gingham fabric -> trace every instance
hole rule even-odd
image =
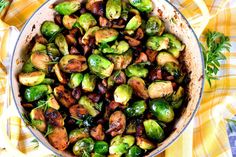
[[[230,37],[232,46],[230,52],[225,53],[227,60],[222,62],[221,68],[218,75],[220,80],[214,81],[211,88],[210,88],[206,82],[202,101],[199,110],[197,114],[189,126],[177,141],[173,144],[163,153],[158,156],[167,157],[230,157],[232,154],[230,147],[226,130],[227,126],[226,119],[231,118],[236,114],[236,16],[236,0],[204,0],[205,4],[207,7],[210,14],[210,20],[205,30],[212,30],[221,32]],[[3,61],[7,55],[6,44],[9,32],[9,25],[16,26],[19,30],[25,22],[32,14],[45,0],[13,0],[9,8],[2,13],[2,21],[0,21],[0,93],[0,115],[3,110],[4,103],[9,102],[10,110],[15,110],[7,89],[7,70],[4,66],[8,67],[7,63]],[[23,123],[20,119],[16,112],[12,112],[8,121],[7,129],[9,137],[15,147],[25,154],[31,156],[49,156],[53,154],[40,144],[37,148],[38,143],[34,139]],[[171,0],[171,1],[186,17],[188,19],[195,30],[202,26],[201,22],[205,20],[198,6],[194,2],[194,0]],[[201,41],[203,41],[203,35],[199,34]],[[0,147],[2,146],[4,142],[0,140]],[[196,1],[200,3],[202,0],[195,0]],[[0,150],[0,157],[1,155],[1,148]]]

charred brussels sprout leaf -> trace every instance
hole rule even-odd
[[[73,153],[77,156],[83,156],[87,154],[88,156],[91,153],[94,148],[94,142],[92,138],[88,137],[89,138],[84,138],[76,142],[74,146],[73,147]]]
[[[90,28],[96,25],[97,23],[96,19],[94,18],[92,14],[88,13],[85,13],[81,15],[78,20],[80,26],[86,31]]]
[[[150,119],[149,120],[145,120],[143,123],[145,128],[145,131],[148,137],[154,140],[158,140],[156,141],[161,142],[164,138],[164,132],[160,125],[154,120]]]
[[[128,85],[127,84],[123,84],[119,86],[115,89],[114,93],[114,97],[115,101],[124,105],[128,104],[127,103],[131,98],[133,92],[132,88]]]
[[[45,36],[49,38],[51,37],[55,34],[60,30],[60,27],[58,25],[51,21],[45,21],[41,26],[40,31],[41,29],[41,33]]]
[[[95,38],[97,43],[105,43],[110,42],[116,40],[119,34],[117,30],[113,29],[101,29],[95,32]]]
[[[129,0],[130,4],[135,7],[140,11],[143,12],[147,12],[148,13],[152,11],[154,7],[152,1],[150,0]]]
[[[94,146],[94,149],[95,153],[102,154],[104,155],[108,153],[109,149],[109,146],[107,142],[103,141],[97,141]]]
[[[45,73],[40,71],[34,71],[36,72],[24,73],[20,73],[19,76],[19,82],[24,85],[27,86],[34,86],[39,84],[43,81],[45,77]]]
[[[27,87],[24,93],[24,97],[28,102],[32,102],[40,99],[48,94],[52,93],[52,90],[50,86],[48,85],[35,85],[37,86],[33,86],[28,88]]]
[[[156,146],[150,141],[142,137],[138,137],[136,138],[137,144],[141,149],[146,150],[150,150],[155,148]]]
[[[63,55],[68,55],[69,54],[68,45],[64,36],[63,37],[63,33],[62,35],[61,33],[57,35],[55,39],[55,43],[58,47],[60,51]]]
[[[148,20],[146,24],[146,33],[151,36],[152,35],[160,35],[158,36],[162,35],[162,32],[163,34],[165,28],[164,24],[165,23],[156,16],[151,16]]]
[[[80,2],[75,0],[71,1],[68,1],[62,2],[56,5],[54,9],[60,14],[65,15],[69,15],[75,12],[80,9]]]
[[[106,6],[106,17],[110,20],[118,19],[120,17],[121,13],[121,0],[108,0]]]
[[[127,108],[126,108],[125,112],[128,117],[134,117],[141,116],[145,111],[147,107],[145,101],[143,100],[139,100],[141,101],[137,101],[132,104]]]

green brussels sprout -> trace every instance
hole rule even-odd
[[[31,122],[32,126],[36,128],[41,132],[45,132],[46,130],[47,125],[46,122],[43,109],[39,108],[35,108],[31,110],[30,115]]]
[[[94,75],[92,75],[88,73],[86,73],[83,78],[82,83],[82,89],[87,92],[91,92],[95,89],[96,83],[96,76]]]
[[[157,146],[150,141],[142,137],[136,137],[136,141],[138,141],[136,143],[141,149],[146,150],[150,150],[155,148]]]
[[[97,23],[96,19],[95,19],[91,13],[84,13],[79,17],[78,22],[82,28],[86,31],[90,28],[96,25]]]
[[[113,29],[105,28],[107,29],[101,29],[95,32],[95,39],[97,43],[105,43],[110,42],[116,40],[119,34],[117,30]]]
[[[161,52],[157,55],[156,60],[158,64],[158,65],[163,66],[167,63],[170,62],[172,62],[176,64],[177,65],[179,65],[179,63],[177,59],[169,53],[164,51]]]
[[[123,84],[119,86],[115,89],[114,94],[114,99],[115,101],[124,105],[128,104],[127,103],[131,98],[133,92],[132,88],[128,85],[127,84]]]
[[[36,42],[33,47],[31,51],[34,52],[38,51],[39,52],[45,52],[46,48],[46,46],[38,42]]]
[[[32,102],[40,99],[48,94],[52,93],[52,90],[50,86],[48,85],[35,85],[37,86],[33,86],[28,88],[27,87],[24,93],[24,97],[28,102]]]
[[[44,53],[37,52],[33,52],[35,53],[32,53],[30,57],[30,61],[35,68],[39,70],[41,70],[47,73],[48,71],[48,64],[50,61],[50,59],[48,55]]]
[[[60,106],[55,98],[53,94],[49,94],[51,95],[47,95],[47,101],[46,102],[48,107],[52,108],[56,110],[59,110]]]
[[[141,64],[131,64],[133,65],[129,65],[127,68],[126,70],[125,68],[125,72],[128,77],[132,77],[134,76],[139,77],[143,77],[143,78],[147,77],[148,71],[148,69],[144,68],[145,67]]]
[[[31,59],[30,58],[23,64],[22,71],[23,73],[27,73],[32,72],[37,70],[35,69],[33,64],[31,63]]]
[[[164,49],[168,49],[169,39],[167,37],[159,36],[152,36],[148,38],[147,41],[146,46],[151,49],[155,51],[159,51]]]
[[[117,42],[116,40],[115,44],[110,47],[107,43],[102,43],[101,46],[102,52],[105,53],[119,54],[123,54],[124,52],[128,51],[129,47],[129,44],[125,41],[124,40]]]
[[[48,45],[47,43],[47,47],[46,50],[47,48],[47,53],[50,59],[55,62],[59,61],[59,60],[61,56],[61,55],[58,49],[57,50],[57,46],[53,43],[49,43]]]
[[[139,28],[139,27],[142,23],[142,20],[140,15],[135,15],[135,16],[131,18],[129,22],[127,24],[125,28],[125,30],[130,31],[134,31]]]
[[[126,69],[127,66],[131,63],[132,59],[132,51],[130,48],[129,50],[121,55],[115,54],[109,54],[105,56],[108,58],[112,63],[113,61],[114,66],[114,70],[117,70]]]
[[[139,11],[149,13],[153,10],[154,7],[152,1],[150,0],[129,0],[130,4],[138,9]]]
[[[146,120],[143,122],[146,134],[148,137],[154,140],[157,140],[158,142],[162,142],[162,141],[164,138],[165,137],[163,129],[161,127],[155,120],[149,119],[150,120]]]
[[[89,56],[88,61],[89,68],[92,72],[93,73],[95,74],[102,79],[103,79],[110,76],[112,73],[114,66],[114,64],[112,63],[104,57],[100,55],[94,54],[93,54]]]
[[[165,28],[164,24],[165,23],[156,16],[151,16],[148,20],[146,24],[146,30],[145,30],[147,34],[148,35],[152,36],[153,35],[158,35],[158,36],[162,35],[162,32],[163,34]]]
[[[76,22],[77,20],[75,16],[64,15],[62,21],[63,24],[65,28],[69,29],[69,30],[73,28],[73,26]]]
[[[67,73],[71,73],[82,72],[86,70],[88,68],[85,56],[79,55],[66,55],[62,57],[59,62],[59,66],[62,71]]]
[[[94,152],[99,154],[103,154],[103,155],[107,154],[109,150],[109,146],[107,142],[103,141],[97,141],[94,146]]]
[[[91,156],[92,157],[104,157],[106,156],[101,154],[94,152],[96,153],[92,153]]]
[[[133,136],[129,135],[125,135],[121,138],[123,138],[123,143],[127,143],[129,148],[135,143],[135,138]]]
[[[84,138],[76,142],[74,146],[73,147],[73,153],[77,156],[82,156],[86,155],[90,156],[89,155],[92,151],[94,148],[94,142],[92,138],[88,137],[89,138]]]
[[[96,103],[94,103],[86,96],[82,96],[79,101],[79,104],[83,106],[88,112],[90,115],[94,117],[98,115],[99,113],[100,112],[95,109]]]
[[[69,54],[68,45],[64,36],[62,36],[64,35],[60,33],[59,35],[58,33],[55,39],[55,43],[58,47],[60,51],[63,55],[68,55]]]
[[[168,102],[163,99],[155,99],[151,101],[150,100],[149,105],[150,109],[154,116],[156,116],[158,120],[162,121],[163,122],[167,123],[171,122],[174,118],[174,112],[172,108],[170,106]]]
[[[182,105],[184,93],[184,88],[180,86],[179,86],[178,90],[172,94],[172,99],[171,106],[176,109],[177,109]]]
[[[134,94],[144,99],[148,99],[149,97],[147,88],[146,88],[144,80],[138,77],[131,77],[128,81],[128,86],[129,84],[132,88],[134,92]]]
[[[141,116],[145,111],[147,107],[147,106],[144,100],[139,100],[141,101],[137,101],[132,104],[127,108],[126,108],[125,112],[128,117],[134,117]]]
[[[79,10],[81,6],[79,1],[75,0],[71,1],[68,1],[62,2],[56,5],[54,9],[60,14],[65,15],[69,15]]]
[[[82,81],[83,79],[83,74],[81,73],[72,73],[70,77],[70,82],[69,80],[68,86],[73,89],[74,88],[78,87]]]
[[[106,6],[106,17],[110,20],[119,19],[119,18],[121,15],[121,0],[108,0]]]
[[[70,143],[74,143],[79,140],[83,138],[85,138],[89,137],[89,134],[88,129],[84,128],[79,128],[81,129],[75,129],[71,131],[70,130],[69,137],[69,141]]]
[[[128,152],[125,157],[140,157],[142,154],[142,150],[137,146],[135,145],[131,147],[128,151]]]
[[[89,41],[90,36],[91,37],[94,37],[95,36],[95,32],[100,29],[98,26],[94,26],[94,27],[89,28],[86,32],[82,38],[82,43],[86,45]]]
[[[180,75],[180,71],[179,66],[172,62],[170,62],[166,63],[163,67],[163,71],[164,70],[173,76],[175,77],[173,78],[178,78]]]
[[[148,93],[151,99],[164,97],[165,96],[169,95],[173,93],[173,89],[171,81],[157,81],[152,83],[151,83],[148,88]]]
[[[41,29],[41,33],[45,36],[49,38],[51,37],[55,34],[60,30],[60,27],[58,25],[51,21],[45,21],[41,26],[40,31]]]
[[[20,73],[19,76],[19,82],[24,85],[27,86],[34,86],[39,84],[43,82],[41,81],[43,81],[45,77],[45,73],[40,71],[34,71],[36,72],[24,73]]]

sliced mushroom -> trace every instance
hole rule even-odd
[[[63,105],[68,108],[74,104],[76,103],[76,101],[73,97],[71,91],[70,91],[66,89],[65,88],[63,85],[60,85],[54,88],[54,95],[55,95],[57,100]]]
[[[105,137],[105,134],[103,130],[102,124],[98,124],[97,126],[92,128],[90,132],[91,136],[96,140],[101,141],[103,141]]]
[[[56,110],[52,108],[48,108],[45,113],[45,117],[48,123],[53,126],[62,127],[64,126],[64,120],[62,116],[59,111]]]
[[[126,118],[124,114],[120,111],[116,111],[110,116],[109,121],[109,128],[106,132],[106,133],[110,133],[112,137],[113,136],[119,135],[121,134],[125,131],[126,123]]]
[[[78,105],[74,105],[69,108],[69,111],[72,117],[78,118],[82,118],[83,116],[88,114],[87,110],[83,107],[81,105],[77,104]]]
[[[147,62],[148,60],[147,55],[143,52],[141,52],[139,56],[140,57],[136,59],[135,63]]]
[[[90,11],[94,14],[99,16],[103,16],[104,13],[103,0],[90,0],[86,5],[86,9]]]
[[[141,42],[140,41],[133,38],[129,36],[125,36],[125,38],[128,42],[130,46],[135,47],[141,44]]]
[[[132,87],[135,94],[140,97],[144,99],[148,99],[148,96],[149,98],[147,87],[146,89],[144,80],[140,79],[142,78],[136,77],[132,77],[128,80],[128,84]]]
[[[156,55],[157,57],[158,52],[150,49],[147,49],[145,53],[146,53],[148,58],[150,62],[154,62],[156,59]]]
[[[65,150],[68,146],[68,137],[67,132],[65,127],[53,127],[52,131],[53,132],[49,134],[48,137],[49,142],[53,145],[52,146],[59,150]]]
[[[107,19],[104,17],[99,17],[99,25],[102,27],[111,27],[112,23]]]
[[[144,37],[144,33],[142,29],[140,28],[138,28],[135,35],[135,39],[139,40],[143,38]]]

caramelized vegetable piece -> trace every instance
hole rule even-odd
[[[74,16],[65,15],[62,20],[64,27],[70,30],[71,28],[72,30],[74,23],[75,25],[76,19],[76,17]]]
[[[76,101],[73,97],[71,93],[72,92],[66,89],[65,88],[63,85],[60,85],[54,88],[54,94],[57,100],[63,105],[67,108],[68,108],[72,105],[76,103]]]
[[[135,63],[147,62],[148,60],[147,55],[143,52],[141,52],[139,56],[136,60]]]
[[[132,88],[128,85],[127,84],[124,84],[120,85],[115,89],[114,94],[114,100],[117,102],[122,104],[126,106],[126,105],[131,98],[133,92]]]
[[[90,11],[94,14],[100,16],[100,17],[103,16],[104,13],[103,0],[91,0],[87,2],[86,5],[86,9]]]
[[[96,110],[95,107],[97,104],[92,102],[87,96],[82,96],[79,101],[79,104],[83,106],[91,116],[95,117],[96,116],[99,114],[99,111]]]
[[[66,55],[62,57],[59,63],[59,66],[61,70],[67,73],[72,73],[81,72],[86,70],[88,66],[87,65],[86,58],[84,56],[80,55]]]
[[[154,140],[157,140],[159,142],[163,141],[164,137],[165,137],[164,135],[164,131],[161,127],[155,120],[149,119],[150,120],[146,120],[143,122],[145,129],[145,131],[148,137]]]
[[[59,127],[63,127],[64,125],[64,120],[62,116],[59,111],[56,110],[52,108],[48,108],[45,113],[45,117],[48,123],[49,124],[53,126]]]
[[[32,125],[40,131],[43,132],[47,131],[46,130],[46,126],[47,128],[46,121],[44,116],[44,112],[43,109],[39,108],[35,108],[31,110],[30,115]]]
[[[106,133],[110,133],[112,137],[113,136],[124,134],[122,133],[125,131],[126,123],[126,118],[124,114],[120,111],[116,111],[110,116],[109,121],[109,128],[106,132]]]
[[[52,108],[56,110],[57,110],[61,107],[60,106],[55,98],[53,94],[51,94],[47,96],[47,103],[48,107]]]
[[[89,133],[87,128],[82,128],[78,129],[75,129],[71,131],[70,130],[69,137],[69,141],[70,143],[74,143],[79,140],[83,138],[85,138],[89,137]]]
[[[95,32],[95,38],[97,43],[105,43],[113,41],[117,39],[119,33],[114,29],[101,29]]]
[[[56,5],[54,9],[60,14],[65,15],[69,15],[75,12],[80,9],[80,5],[81,6],[79,1],[75,0],[71,0],[73,1],[68,1],[62,2]]]
[[[164,97],[165,96],[169,95],[173,93],[173,89],[172,84],[170,81],[156,81],[158,82],[154,82],[149,85],[148,89],[148,93],[151,99]]]
[[[125,36],[125,38],[128,42],[130,46],[135,47],[141,44],[141,42],[140,41],[133,38],[129,36]]]
[[[88,114],[87,110],[82,106],[78,104],[76,105],[72,105],[69,109],[70,115],[75,118],[79,118],[78,119],[83,117],[84,116]]]
[[[144,80],[138,77],[131,77],[128,81],[128,86],[129,84],[132,88],[135,94],[140,97],[144,99],[148,99],[149,97],[147,87],[146,89]]]
[[[86,73],[83,78],[82,83],[82,89],[86,92],[91,92],[95,89],[96,83],[96,76],[88,73]]]
[[[176,64],[176,65],[180,65],[179,64],[178,60],[169,53],[164,51],[161,52],[157,55],[156,60],[158,64],[158,65],[163,66],[167,63],[170,62],[172,62]]]
[[[42,81],[43,83],[43,81],[45,77],[45,73],[40,71],[35,71],[37,72],[25,73],[20,73],[19,76],[19,82],[24,85],[27,86],[34,86],[40,84]]]
[[[99,25],[102,27],[111,27],[112,23],[109,21],[107,21],[109,20],[104,17],[99,17]]]
[[[103,130],[103,128],[101,124],[96,125],[98,126],[92,128],[90,132],[90,134],[95,140],[100,141],[104,140],[105,136],[105,134]]]
[[[58,81],[63,84],[67,84],[67,82],[68,82],[66,77],[64,73],[62,72],[61,71],[58,64],[55,64],[55,66],[53,68],[57,77]]]
[[[44,53],[36,52],[34,52],[30,57],[31,62],[33,66],[39,70],[41,70],[47,72],[48,72],[48,64],[50,61],[50,59],[48,55]]]
[[[155,148],[156,146],[150,141],[142,137],[136,137],[137,144],[141,149],[146,150],[150,150]]]
[[[65,127],[53,127],[52,131],[53,132],[49,134],[48,137],[49,142],[53,145],[52,146],[59,150],[63,151],[64,150],[67,148],[69,143],[68,142],[68,137],[67,132]]]

